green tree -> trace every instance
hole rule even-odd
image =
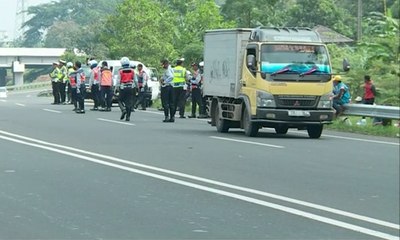
[[[268,25],[277,23],[276,18],[274,11],[274,7],[278,0],[250,0],[246,1],[238,0],[226,0],[224,5],[222,7],[221,12],[226,20],[233,21],[237,22],[237,27],[256,27],[262,25]]]
[[[54,39],[59,39],[61,38],[52,34],[61,34],[67,38],[65,39],[77,38],[72,42],[77,46],[73,46],[82,50],[87,50],[89,45],[87,41],[90,41],[92,45],[94,40],[98,42],[97,38],[93,37],[101,30],[97,25],[105,15],[112,14],[117,3],[122,2],[122,0],[102,0],[92,1],[70,0],[60,0],[59,2],[53,1],[53,2],[30,7],[28,8],[27,13],[31,18],[22,25],[27,28],[22,39],[21,45],[25,47],[45,46],[46,42],[54,46]],[[62,22],[67,22],[71,26],[78,26],[77,28],[73,27],[74,33],[68,28],[64,30],[72,35],[67,37],[57,25],[63,25]],[[67,45],[59,46],[61,47],[71,47],[71,42]],[[64,40],[60,42],[66,42],[69,40]],[[88,35],[92,37],[87,39]],[[45,41],[48,36],[49,40]]]
[[[288,19],[287,26],[293,26],[308,27],[312,28],[317,25],[320,25],[328,27],[343,34],[348,36],[352,36],[354,27],[349,23],[353,20],[348,12],[344,9],[337,6],[334,0],[297,0],[295,4],[289,9]]]
[[[110,57],[115,59],[126,55],[132,59],[139,60],[148,64],[158,66],[161,59],[166,58],[172,59],[177,57],[173,40],[177,30],[176,25],[176,20],[173,13],[167,8],[163,8],[159,2],[152,0],[126,0],[116,8],[116,14],[109,17],[106,23],[107,28],[101,35],[101,39],[110,50]]]

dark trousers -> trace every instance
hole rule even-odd
[[[165,86],[161,88],[161,100],[164,111],[165,118],[170,118],[168,117],[174,118],[174,114],[173,110],[174,108],[173,95],[173,90],[172,86]]]
[[[71,86],[71,102],[73,103],[75,111],[77,108],[77,89],[76,87],[72,88]]]
[[[84,102],[86,93],[86,88],[84,84],[82,84],[79,89],[80,90],[78,94],[77,92],[77,96],[78,108],[80,110],[85,110]]]
[[[100,98],[101,106],[104,108],[111,109],[112,102],[112,98],[113,94],[112,91],[112,87],[110,86],[101,86],[100,93]]]
[[[202,95],[202,99],[201,114],[205,115],[203,116],[208,116],[209,114],[207,111],[207,98],[203,96]]]
[[[67,86],[67,100],[68,102],[72,102],[72,88],[70,83],[68,81]]]
[[[203,114],[202,110],[203,110],[202,104],[202,100],[201,91],[199,88],[194,88],[191,93],[192,103],[192,114],[190,115],[195,116],[196,114],[196,109],[198,105],[199,107],[199,115],[201,115]]]
[[[99,85],[97,84],[92,84],[91,89],[92,98],[94,102],[94,108],[98,108],[100,105],[100,96]]]
[[[179,108],[179,114],[180,116],[184,116],[185,109],[185,105],[186,99],[185,100],[186,92],[183,88],[184,87],[174,87],[172,91],[173,99],[173,103],[174,107],[172,111],[172,116],[176,116],[175,115],[177,108]]]
[[[133,87],[131,88],[132,94],[131,93],[132,102],[132,106],[133,108],[136,104],[137,100],[137,95],[138,91],[137,87]]]
[[[132,104],[133,98],[133,92],[132,87],[125,87],[122,89],[120,89],[119,100],[119,106],[121,110],[121,112],[126,112],[126,117],[129,118],[131,114],[133,103]]]
[[[54,104],[59,104],[61,101],[60,92],[59,88],[60,86],[59,82],[52,82],[52,91],[54,99]]]
[[[60,97],[61,103],[64,103],[66,99],[66,83],[62,82],[59,83],[59,87]]]
[[[136,105],[135,103],[136,109],[140,104],[143,111],[144,110],[145,110],[147,106],[147,98],[146,100],[147,92],[147,87],[143,87],[139,89],[137,98]]]

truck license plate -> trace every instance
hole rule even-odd
[[[289,110],[288,113],[289,116],[297,116],[308,117],[310,116],[310,112],[309,111],[293,110]]]

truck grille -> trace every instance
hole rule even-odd
[[[317,106],[318,101],[318,97],[317,96],[313,96],[293,95],[278,95],[274,97],[278,108],[313,108]]]

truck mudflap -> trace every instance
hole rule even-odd
[[[252,121],[255,122],[276,124],[283,123],[293,126],[300,125],[323,124],[328,124],[332,123],[334,112],[333,110],[319,110],[311,109],[313,110],[301,109],[269,109],[257,108],[256,115],[252,117]]]

